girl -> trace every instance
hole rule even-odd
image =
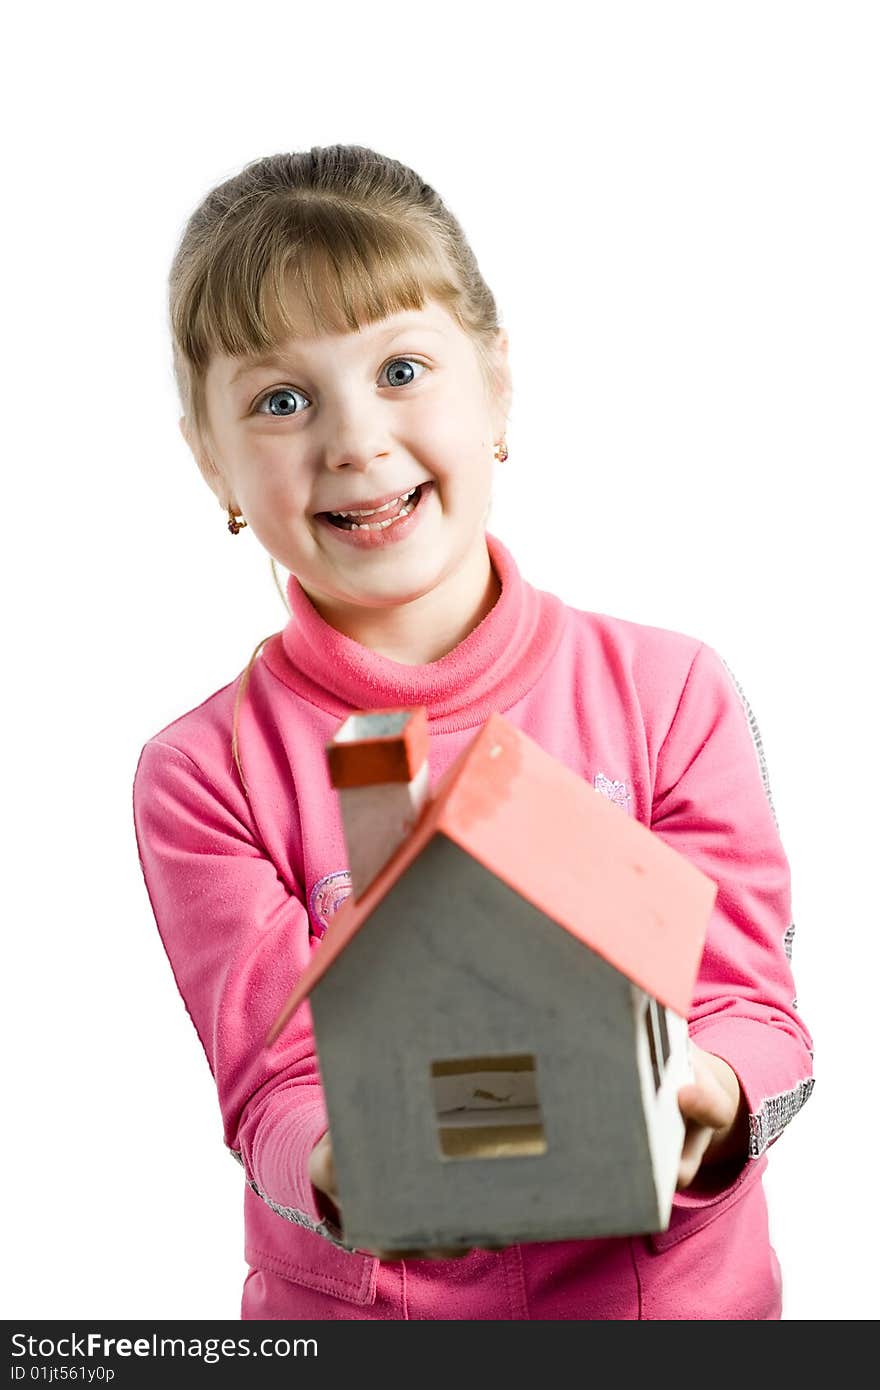
[[[713,648],[683,634],[576,609],[526,583],[502,542],[486,531],[495,462],[508,457],[504,436],[511,394],[506,334],[461,228],[435,192],[406,166],[361,147],[337,146],[260,159],[212,191],[189,220],[171,269],[170,316],[183,434],[235,537],[244,526],[288,573],[289,622],[258,645],[242,675],[152,737],[142,749],[133,786],[138,856],[161,937],[218,1087],[226,1143],[246,1172],[244,1319],[470,1319],[779,1318],[782,1292],[761,1183],[767,1150],[812,1091],[811,1040],[793,1004],[789,870],[775,823],[758,732],[743,695]],[[269,1050],[266,1031],[351,887],[338,808],[323,750],[351,709],[426,705],[433,783],[496,710],[691,859],[719,885],[689,1021],[695,1080],[678,1094],[686,1131],[671,1222],[664,1233],[439,1253],[352,1250],[345,1246],[327,1122],[311,1033],[301,1011]]]

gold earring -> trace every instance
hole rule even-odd
[[[506,440],[504,437],[495,445],[494,454],[497,461],[503,463],[509,456],[506,444]]]
[[[248,523],[243,519],[237,519],[242,515],[236,513],[231,504],[228,504],[228,529],[233,535],[237,535],[240,530],[246,527]]]

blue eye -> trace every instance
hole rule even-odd
[[[391,379],[390,384],[397,386],[410,384],[412,380],[416,379],[412,371],[413,366],[417,366],[425,370],[424,364],[418,362],[413,359],[403,358],[395,358],[383,370]]]
[[[302,412],[294,406],[283,406],[278,410],[271,410],[271,402],[279,398],[290,397],[298,397],[303,400],[308,400],[302,393],[291,388],[284,387],[274,389],[260,398],[255,408],[255,413],[268,413],[261,409],[265,401],[270,403],[270,413],[278,417],[283,418]]]

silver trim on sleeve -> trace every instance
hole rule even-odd
[[[346,1245],[341,1237],[342,1233],[335,1225],[328,1220],[317,1223],[307,1214],[296,1208],[282,1206],[262,1192],[253,1179],[247,1179],[249,1187],[278,1215],[288,1221],[323,1237],[339,1247],[353,1253],[354,1248]]]
[[[749,1115],[750,1139],[749,1156],[753,1159],[758,1158],[773,1141],[778,1138],[782,1131],[809,1098],[814,1086],[814,1078],[809,1078],[800,1082],[789,1091],[766,1099],[757,1114]]]
[[[773,803],[765,755],[756,719],[742,688],[728,664],[719,653],[720,658],[727,671],[736,690],[744,709],[756,752],[764,788],[773,818],[778,830],[778,821]]]
[[[741,686],[733,672],[719,652],[719,657],[728,673],[741,702],[752,738],[765,792],[774,822],[778,830],[779,824],[772,797],[766,759],[756,718]],[[791,964],[793,943],[795,932],[795,924],[793,920],[786,929],[784,936],[784,948],[787,959]],[[792,1007],[797,1009],[797,998],[792,999]]]

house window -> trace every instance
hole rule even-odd
[[[665,1007],[653,998],[649,998],[646,1007],[645,1019],[655,1090],[659,1091],[665,1067],[670,1055],[670,1050]]]
[[[669,1059],[671,1050],[670,1045],[667,1024],[667,1012],[665,1006],[655,1001],[659,1026],[659,1034],[660,1038],[661,1054],[664,1066]]]
[[[547,1148],[537,1088],[535,1056],[523,1054],[435,1060],[431,1064],[431,1087],[440,1152],[445,1159],[499,1158],[543,1154]]]

